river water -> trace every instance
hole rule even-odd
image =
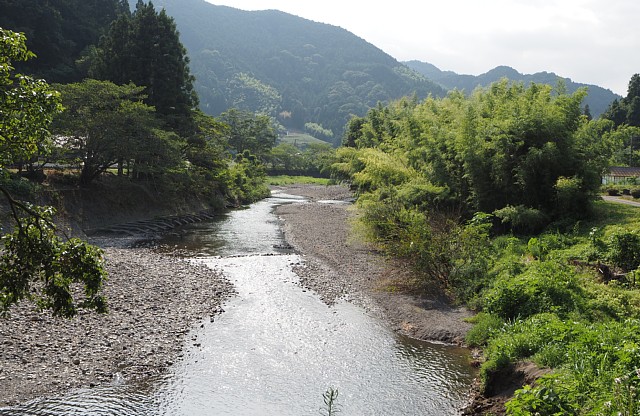
[[[246,209],[232,211],[215,221],[190,225],[173,231],[161,241],[162,246],[178,249],[188,257],[220,271],[234,283],[238,294],[224,305],[225,312],[210,320],[197,323],[187,338],[183,359],[174,365],[167,376],[144,385],[133,385],[117,382],[110,386],[75,391],[65,396],[39,399],[18,407],[0,410],[1,415],[265,415],[292,416],[326,414],[322,396],[330,387],[338,390],[337,405],[343,415],[454,415],[464,403],[474,374],[466,350],[413,340],[396,334],[377,318],[358,306],[344,301],[330,307],[323,303],[316,294],[301,287],[291,267],[302,261],[298,255],[281,247],[284,240],[273,211],[275,206],[295,201],[297,197],[281,194],[257,203]]]

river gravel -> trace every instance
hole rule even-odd
[[[12,308],[10,319],[0,319],[0,407],[19,403],[36,397],[54,395],[74,388],[91,387],[119,380],[145,380],[165,372],[168,367],[181,358],[183,344],[198,341],[185,338],[191,327],[201,320],[211,320],[222,311],[222,302],[234,292],[232,285],[221,277],[219,272],[180,259],[158,254],[145,249],[105,248],[106,267],[110,277],[103,288],[109,304],[109,313],[103,315],[82,310],[74,319],[56,318],[45,312],[37,312],[33,306],[25,302]]]
[[[327,304],[331,304],[342,298],[355,301],[386,320],[393,329],[405,335],[418,339],[459,345],[463,344],[465,335],[472,325],[464,320],[473,314],[465,308],[453,306],[435,283],[431,289],[417,293],[410,289],[413,272],[409,266],[401,261],[388,259],[371,245],[364,243],[364,239],[354,230],[358,212],[351,203],[353,196],[346,186],[299,186],[285,187],[283,192],[307,197],[309,202],[282,205],[275,211],[283,221],[286,241],[304,256],[304,262],[294,269],[301,279],[303,285],[317,292]]]
[[[185,344],[197,344],[199,340],[186,338],[190,329],[202,321],[215,319],[226,299],[235,293],[232,284],[223,278],[221,272],[174,257],[160,254],[141,248],[123,248],[134,240],[107,239],[91,241],[104,247],[109,278],[104,289],[111,310],[105,315],[81,311],[75,319],[56,318],[45,312],[40,313],[26,302],[12,308],[10,319],[0,319],[0,407],[13,405],[38,397],[55,395],[75,388],[90,387],[117,381],[147,380],[163,373],[180,358]],[[346,186],[295,186],[275,187],[274,191],[308,197],[308,202],[280,206],[276,212],[282,220],[286,239],[305,259],[294,268],[303,285],[315,291],[329,304],[343,298],[358,302],[385,319],[398,331],[413,337],[426,340],[460,343],[470,325],[463,321],[470,313],[462,308],[453,308],[436,293],[422,296],[388,290],[388,283],[406,280],[410,271],[401,264],[390,262],[351,231],[351,223],[357,214],[351,203],[354,197]]]

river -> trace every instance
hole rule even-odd
[[[177,250],[186,257],[221,271],[235,286],[238,294],[224,305],[225,312],[196,324],[186,339],[182,360],[177,362],[166,376],[143,385],[132,385],[119,381],[110,386],[75,391],[65,396],[39,399],[18,407],[0,410],[2,415],[260,415],[318,415],[324,412],[323,395],[330,387],[338,390],[337,404],[341,415],[453,415],[464,403],[474,375],[466,350],[413,340],[394,333],[381,320],[355,304],[343,301],[331,306],[324,304],[316,294],[301,287],[292,266],[303,261],[296,253],[282,248],[284,241],[273,208],[300,199],[287,195],[277,195],[243,209],[230,212],[213,221],[189,225],[175,230],[160,241],[161,247]]]

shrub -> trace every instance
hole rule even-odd
[[[577,219],[586,217],[590,210],[590,198],[589,193],[584,190],[582,184],[582,180],[576,177],[571,178],[561,177],[556,182],[555,187],[556,197],[554,213],[556,218],[566,218],[568,217]]]
[[[628,231],[620,231],[611,236],[609,244],[609,258],[612,263],[626,271],[631,271],[637,269],[640,265],[640,237],[637,233]]]
[[[479,347],[485,345],[494,332],[498,331],[504,325],[504,321],[498,316],[481,312],[468,321],[475,325],[470,329],[465,338],[466,344],[470,347]]]
[[[619,190],[611,187],[606,189],[606,193],[610,196],[619,196],[620,194]]]
[[[567,415],[576,414],[576,409],[561,395],[556,392],[553,385],[547,386],[534,386],[527,385],[514,393],[513,399],[507,402],[505,406],[509,415]]]
[[[547,216],[540,210],[521,205],[516,206],[507,206],[494,212],[495,216],[501,219],[502,223],[508,225],[513,232],[521,234],[537,234],[548,224],[549,220]]]
[[[514,278],[501,278],[495,283],[494,287],[487,291],[484,300],[484,310],[488,313],[494,314],[506,320],[518,318],[524,318],[542,312],[552,312],[563,314],[579,309],[583,306],[581,300],[583,296],[581,287],[576,278],[567,267],[555,262],[534,262],[525,272]]]
[[[634,188],[630,191],[630,195],[634,198],[636,199],[640,198],[640,188]]]

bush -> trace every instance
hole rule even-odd
[[[640,188],[634,188],[630,191],[630,195],[634,198],[636,199],[640,198]]]
[[[485,345],[492,335],[495,332],[504,326],[504,321],[497,316],[481,312],[468,321],[475,325],[470,329],[465,338],[466,344],[470,347],[479,347]]]
[[[620,231],[611,236],[609,244],[609,258],[612,263],[626,271],[631,271],[637,269],[640,265],[640,235],[634,232],[626,231]]]
[[[534,262],[525,272],[515,278],[505,277],[499,279],[491,289],[487,291],[484,300],[484,309],[487,313],[494,314],[505,320],[524,318],[542,312],[552,312],[563,314],[580,309],[583,305],[581,300],[583,296],[582,290],[577,279],[567,267],[555,262]]]
[[[516,206],[507,206],[494,212],[495,216],[501,219],[502,223],[508,225],[514,233],[531,235],[530,234],[538,234],[549,222],[548,216],[539,210],[521,205]]]
[[[561,177],[556,181],[555,187],[556,197],[554,214],[556,218],[565,218],[569,217],[574,219],[585,218],[590,211],[590,198],[589,193],[584,190],[581,179],[575,177],[571,178]]]
[[[619,196],[620,194],[619,190],[611,187],[606,189],[606,193],[610,196]]]

